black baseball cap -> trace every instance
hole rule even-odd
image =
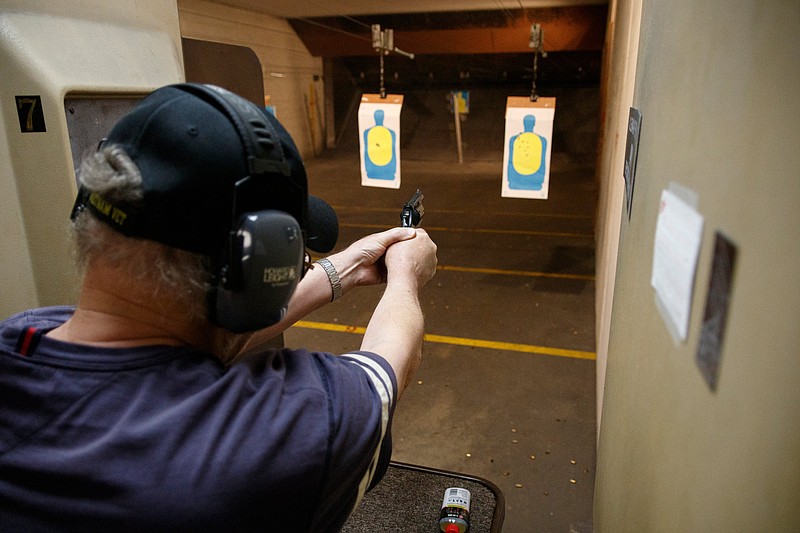
[[[126,235],[153,240],[167,245],[210,256],[217,256],[226,245],[229,234],[241,216],[249,212],[271,209],[287,212],[297,220],[304,234],[306,247],[324,253],[334,248],[338,234],[338,223],[334,210],[322,199],[308,195],[306,173],[299,151],[288,133],[272,114],[241,97],[215,86],[185,83],[159,88],[147,96],[114,126],[104,143],[120,145],[137,165],[142,177],[143,199],[133,204],[111,203],[100,194],[80,190],[73,215],[83,208],[89,208],[101,219]]]

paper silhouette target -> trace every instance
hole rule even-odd
[[[379,95],[368,95],[364,94],[358,112],[359,124],[359,141],[362,185],[387,188],[399,188],[401,183],[399,146],[400,124],[400,113],[403,99],[402,95],[387,95],[386,99],[381,99]]]
[[[555,98],[540,98],[533,103],[528,97],[509,97],[507,102],[503,170],[502,196],[507,197],[538,199],[548,199],[553,122],[555,110]]]

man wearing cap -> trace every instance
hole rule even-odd
[[[0,529],[11,531],[167,531],[338,531],[366,491],[382,478],[391,454],[390,428],[396,402],[420,361],[424,323],[417,294],[436,270],[436,247],[423,229],[397,228],[369,236],[309,266],[304,247],[325,253],[335,246],[337,228],[332,209],[319,199],[308,196],[305,171],[292,139],[273,117],[239,97],[215,87],[181,83],[155,90],[114,127],[101,147],[82,162],[71,230],[83,279],[77,306],[34,309],[0,323]],[[360,285],[387,284],[358,351],[341,355],[290,349],[264,350],[264,343],[313,310]]]

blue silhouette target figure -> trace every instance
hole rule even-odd
[[[365,171],[368,178],[384,180],[395,180],[397,164],[397,158],[395,149],[396,133],[383,125],[384,117],[384,111],[379,109],[374,112],[375,125],[364,131],[364,153]]]
[[[546,161],[547,139],[533,132],[535,123],[535,116],[528,114],[523,119],[524,131],[512,137],[509,141],[509,153],[507,173],[508,185],[510,189],[541,191],[546,173]]]

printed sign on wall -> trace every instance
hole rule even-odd
[[[503,168],[502,197],[544,199],[548,197],[553,124],[556,99],[552,97],[540,97],[535,101],[531,101],[529,97],[507,97]]]
[[[399,143],[400,133],[400,115],[403,99],[403,95],[388,95],[383,99],[377,94],[363,94],[358,114],[359,130],[359,140],[362,186],[367,186],[398,189],[401,183]]]
[[[625,182],[626,198],[626,205],[628,217],[630,220],[632,209],[633,193],[635,180],[636,166],[638,158],[638,149],[642,117],[640,111],[631,106],[629,114],[628,129],[627,133],[625,161],[623,172]]]

